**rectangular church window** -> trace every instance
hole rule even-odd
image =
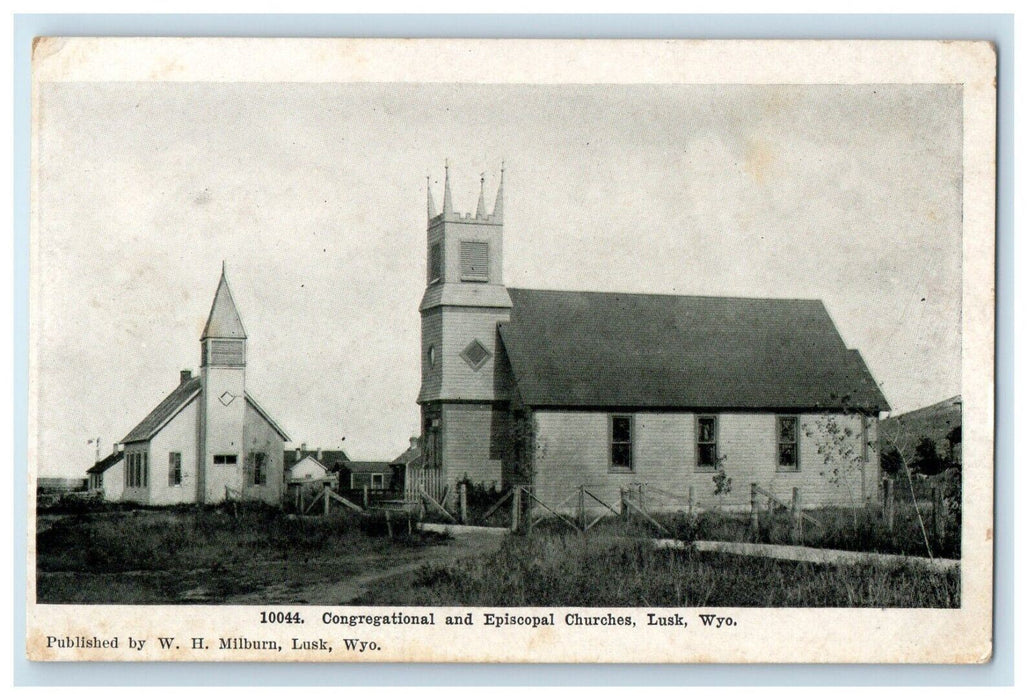
[[[778,470],[783,471],[797,471],[799,467],[799,453],[798,449],[799,421],[797,416],[781,416],[777,418],[778,442]]]
[[[697,469],[707,471],[715,470],[718,464],[716,443],[717,439],[716,434],[717,420],[715,416],[698,416],[697,421]]]
[[[261,486],[267,484],[267,454],[259,452],[254,452],[249,454],[250,470],[252,481],[252,485]]]
[[[628,472],[633,471],[633,434],[634,430],[632,416],[628,415],[612,415],[610,422],[611,471]]]
[[[182,482],[182,455],[178,452],[169,452],[169,486],[179,486]]]

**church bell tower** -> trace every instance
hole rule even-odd
[[[466,478],[475,483],[501,483],[501,438],[499,426],[508,409],[497,324],[510,320],[511,299],[503,283],[502,250],[504,223],[504,170],[501,165],[498,189],[492,213],[486,211],[484,174],[481,179],[479,196],[474,214],[454,211],[448,162],[446,164],[442,212],[437,211],[428,182],[427,265],[426,289],[421,304],[422,381],[418,402],[421,406],[426,467],[441,469],[445,485]],[[463,439],[451,440],[451,435],[463,434]]]
[[[228,284],[224,265],[207,323],[201,338],[201,367],[200,374],[202,385],[199,427],[198,503],[210,503],[222,501],[227,487],[240,491],[243,486],[244,437],[246,408],[245,385],[246,350],[247,336]]]

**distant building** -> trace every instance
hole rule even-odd
[[[352,461],[345,464],[340,473],[340,487],[344,490],[361,490],[365,487],[373,491],[389,490],[391,486],[392,469],[388,462],[372,461]]]
[[[122,492],[114,498],[145,504],[216,503],[229,497],[280,504],[284,489],[283,460],[286,434],[245,388],[246,347],[247,337],[223,270],[202,337],[200,376],[193,376],[189,370],[181,371],[178,386],[123,438]]]
[[[304,445],[294,450],[284,451],[285,477],[288,481],[311,480],[319,480],[335,474],[344,468],[349,462],[348,456],[344,451],[319,449],[313,450],[307,450]]]
[[[407,470],[408,489],[423,488],[437,497],[462,480],[487,486],[531,483],[545,503],[561,503],[584,485],[610,503],[616,500],[621,487],[644,482],[683,499],[691,486],[702,503],[715,501],[715,475],[722,470],[733,482],[726,503],[747,504],[752,482],[787,500],[797,486],[806,506],[849,502],[846,494],[823,473],[828,469],[817,449],[817,428],[831,417],[848,429],[852,448],[864,457],[858,482],[853,484],[854,499],[875,493],[879,463],[876,446],[877,416],[890,408],[857,350],[847,348],[821,301],[514,289],[504,286],[502,261],[504,220],[503,172],[492,213],[485,207],[484,180],[474,215],[454,212],[447,167],[442,212],[438,211],[428,190],[426,291],[420,304],[422,380],[418,400],[421,409],[423,468]]]
[[[41,477],[36,480],[37,486],[37,494],[43,494],[56,495],[66,493],[79,492],[87,490],[88,480],[83,478]]]

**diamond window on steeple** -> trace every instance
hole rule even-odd
[[[477,340],[473,340],[460,354],[463,359],[476,371],[479,370],[492,355],[490,351],[486,349],[484,345]]]

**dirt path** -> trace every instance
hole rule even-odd
[[[358,598],[379,582],[412,573],[425,565],[448,565],[464,559],[494,552],[500,545],[502,538],[499,534],[477,532],[455,533],[453,539],[443,544],[420,549],[397,559],[396,563],[385,565],[383,561],[371,562],[372,569],[359,574],[349,575],[337,581],[305,585],[301,588],[280,584],[268,587],[260,591],[228,598],[224,602],[230,604],[285,604],[298,603],[328,605],[346,605]]]

